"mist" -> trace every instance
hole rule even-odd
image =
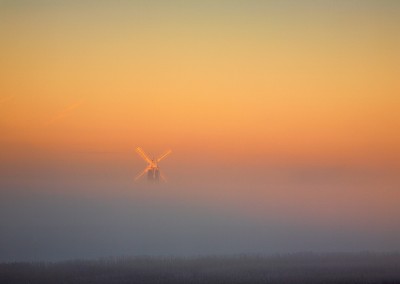
[[[149,184],[144,180],[133,182],[133,177],[144,165],[139,157],[132,156],[128,159],[96,158],[87,163],[80,162],[59,165],[48,160],[33,167],[30,163],[16,165],[19,170],[4,172],[1,180],[0,223],[2,235],[0,239],[0,261],[29,261],[85,259],[113,256],[184,256],[291,253],[304,251],[325,252],[394,251],[400,247],[400,230],[395,214],[397,201],[387,202],[388,197],[397,197],[396,185],[397,180],[378,173],[374,175],[342,169],[283,168],[259,167],[255,170],[240,166],[221,168],[210,163],[203,167],[186,167],[186,172],[175,166],[172,154],[170,164],[167,159],[161,167],[168,176],[169,183]],[[375,196],[377,191],[386,196],[381,201],[368,195]]]

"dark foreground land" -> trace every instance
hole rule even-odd
[[[93,261],[72,261],[52,263],[6,263],[0,264],[0,283],[73,283],[77,284],[84,283],[231,283],[386,283],[400,283],[400,254],[377,254],[364,253],[360,254],[297,254],[267,257],[249,256],[219,257],[179,258],[150,258],[144,257],[132,258],[104,259]]]

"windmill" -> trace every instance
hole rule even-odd
[[[171,150],[166,151],[166,152],[156,159],[157,158],[150,159],[146,153],[139,147],[138,148],[137,146],[136,151],[148,164],[148,166],[140,173],[135,177],[135,181],[136,181],[142,177],[143,175],[147,174],[147,180],[150,182],[159,182],[160,178],[165,182],[167,181],[165,177],[160,170],[158,164],[161,160],[168,156],[171,152]]]

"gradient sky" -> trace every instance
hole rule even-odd
[[[189,254],[296,251],[311,250],[400,250],[400,104],[400,1],[93,1],[2,1],[0,5],[0,226],[5,233],[0,238],[0,260],[25,259],[58,259],[127,254]],[[133,177],[146,165],[134,151],[137,145],[155,156],[169,148],[174,152],[161,165],[169,180],[168,186],[150,187],[143,183],[133,183]],[[231,243],[225,243],[228,236],[233,236]]]

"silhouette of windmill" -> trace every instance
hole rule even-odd
[[[155,158],[151,159],[148,156],[140,147],[136,147],[136,151],[148,164],[148,166],[140,173],[135,177],[135,181],[136,181],[142,177],[143,175],[147,174],[147,180],[150,182],[159,182],[160,178],[165,182],[167,182],[166,178],[162,173],[159,168],[158,163],[172,152],[171,150],[166,151],[166,152],[156,159]]]

